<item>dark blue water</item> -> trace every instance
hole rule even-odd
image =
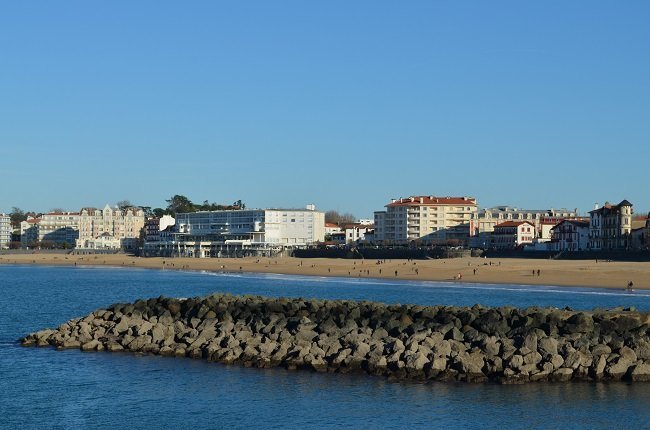
[[[275,428],[317,428],[340,427],[375,428],[649,428],[650,384],[600,384],[586,383],[503,386],[494,385],[393,383],[374,376],[325,374],[277,369],[250,369],[192,360],[104,352],[58,351],[48,348],[21,348],[15,340],[29,332],[56,325],[113,303],[163,295],[181,297],[204,295],[218,291],[243,294],[379,300],[387,303],[516,305],[522,307],[538,305],[587,309],[598,307],[632,306],[650,311],[650,294],[644,292],[626,293],[619,291],[540,287],[401,282],[255,275],[243,276],[126,269],[13,266],[0,266],[0,428]]]

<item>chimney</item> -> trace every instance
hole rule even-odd
[[[423,204],[424,202],[424,197],[420,197],[419,201],[420,199],[420,204]]]

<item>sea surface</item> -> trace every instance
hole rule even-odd
[[[277,369],[252,369],[195,360],[106,352],[57,351],[51,348],[22,348],[17,339],[33,331],[55,326],[113,303],[160,296],[191,297],[219,292],[273,296],[366,300],[416,304],[546,306],[579,309],[629,307],[650,311],[650,292],[579,288],[401,281],[246,274],[227,274],[116,268],[23,266],[0,266],[0,428],[15,429],[151,429],[350,428],[535,429],[539,428],[636,429],[650,428],[650,384],[606,383],[538,383],[508,386],[492,384],[387,382],[384,378],[361,375],[339,375]]]

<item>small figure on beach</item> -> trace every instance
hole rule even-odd
[[[627,285],[627,290],[628,292],[633,291],[633,287],[634,285],[632,281],[629,281]]]
[[[458,273],[456,278],[457,280],[461,280],[462,278],[462,277],[461,273]]]
[[[540,269],[537,269],[537,275],[539,278],[540,274]]]
[[[396,269],[395,271],[394,274],[395,272],[395,277],[397,277],[398,272]]]

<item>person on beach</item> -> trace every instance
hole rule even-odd
[[[627,285],[627,291],[633,291],[633,286],[634,286],[632,281],[629,281]]]

